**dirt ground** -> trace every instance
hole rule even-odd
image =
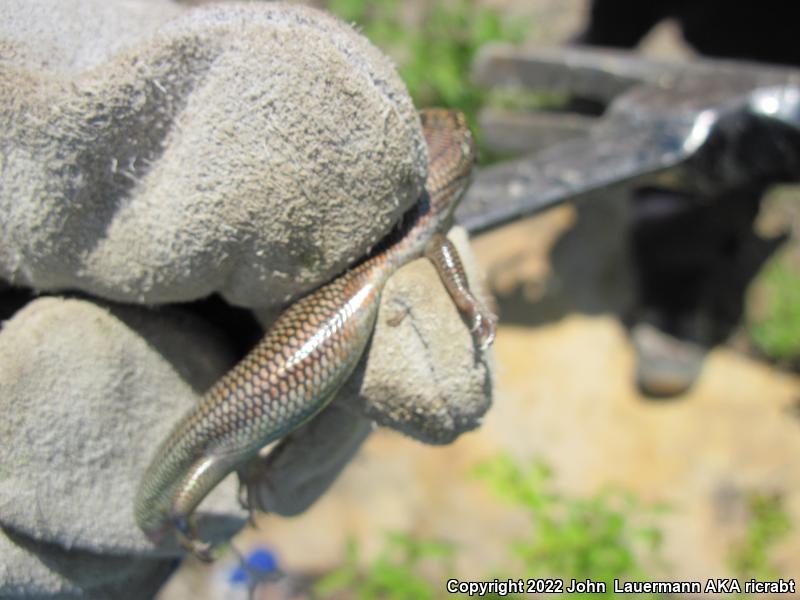
[[[366,560],[382,548],[385,531],[404,531],[420,537],[445,540],[458,545],[457,575],[467,579],[489,572],[506,553],[508,541],[525,534],[527,518],[498,500],[469,474],[476,463],[504,452],[522,461],[543,457],[555,470],[558,489],[573,495],[592,494],[612,483],[630,490],[646,502],[664,502],[672,508],[658,521],[664,534],[665,579],[698,580],[729,576],[730,545],[743,538],[747,524],[747,498],[752,491],[781,494],[795,532],[773,550],[772,558],[783,577],[800,578],[800,377],[769,366],[726,346],[710,353],[698,384],[686,395],[665,402],[642,398],[633,383],[634,357],[630,341],[616,314],[630,301],[629,277],[614,204],[579,217],[571,207],[563,207],[476,239],[474,246],[501,309],[501,321],[494,350],[498,367],[494,405],[481,428],[446,447],[428,447],[383,429],[373,434],[329,494],[299,518],[264,517],[258,530],[245,531],[236,542],[242,550],[264,543],[275,550],[284,569],[298,573],[320,573],[341,562],[346,541],[355,538]],[[585,6],[584,0],[494,0],[492,4],[532,16],[537,43],[557,43],[578,29]],[[161,595],[161,600],[221,597],[228,561],[209,568],[188,562]],[[677,38],[674,26],[666,23],[644,41],[647,54],[671,58],[688,58],[692,54]]]
[[[731,545],[743,538],[747,524],[747,497],[753,492],[780,494],[796,528],[800,522],[800,421],[797,416],[800,379],[723,347],[711,352],[697,386],[686,395],[666,402],[642,398],[633,383],[633,351],[625,330],[612,313],[588,314],[569,310],[559,318],[552,311],[562,293],[573,298],[576,287],[594,285],[593,280],[560,271],[557,275],[549,268],[552,246],[563,239],[576,218],[568,206],[476,239],[474,247],[499,295],[499,304],[514,316],[501,324],[494,349],[498,366],[495,401],[482,427],[445,447],[428,447],[384,429],[376,431],[328,494],[305,514],[293,519],[264,516],[258,530],[245,531],[236,542],[241,550],[264,544],[275,550],[284,569],[295,573],[318,574],[341,562],[347,539],[355,539],[366,561],[382,549],[385,531],[403,531],[421,538],[444,540],[458,546],[457,575],[466,579],[503,567],[509,541],[524,536],[530,526],[524,513],[501,502],[469,474],[476,464],[505,452],[522,462],[538,458],[553,466],[559,491],[576,496],[594,494],[610,484],[632,491],[645,503],[665,503],[671,509],[657,520],[664,535],[665,578],[669,580],[703,580],[712,577],[731,577],[728,565]],[[209,591],[233,563],[224,561],[211,570],[190,563],[165,592],[161,600],[178,600],[190,588]],[[800,536],[794,535],[773,549],[772,560],[785,578],[800,576]],[[590,255],[603,252],[584,236],[567,237]],[[625,300],[614,294],[606,297],[606,307]],[[565,253],[574,257],[583,254],[578,246]]]

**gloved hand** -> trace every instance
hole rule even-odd
[[[39,297],[15,312],[0,332],[0,596],[144,597],[165,578],[176,547],[153,548],[136,526],[131,512],[136,487],[156,448],[183,412],[238,358],[238,349],[229,332],[183,307],[157,307],[162,303],[194,301],[213,293],[254,312],[265,323],[281,306],[340,273],[386,234],[422,191],[427,156],[413,105],[388,61],[351,28],[310,8],[269,4],[230,5],[189,11],[171,2],[6,1],[0,34],[5,60],[0,63],[0,101],[3,177],[0,181],[0,305],[16,302],[15,290],[80,291],[79,298]],[[471,336],[430,264],[418,260],[399,271],[386,286],[374,337],[357,370],[328,409],[284,441],[254,476],[261,505],[281,514],[299,513],[324,493],[377,421],[429,443],[444,443],[477,426],[491,399],[491,374],[485,357],[474,352]],[[200,517],[217,540],[229,537],[245,522],[231,477],[201,504]],[[453,232],[470,276],[474,273],[463,232]]]

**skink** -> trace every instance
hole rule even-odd
[[[328,404],[359,362],[375,324],[382,290],[389,277],[404,264],[423,255],[431,259],[456,306],[470,324],[477,344],[483,349],[494,340],[496,318],[471,293],[457,251],[444,235],[452,222],[452,213],[467,187],[477,154],[474,140],[461,113],[440,109],[421,111],[420,115],[429,154],[429,171],[424,194],[404,218],[403,225],[381,243],[366,259],[340,276],[294,303],[283,313],[251,352],[223,377],[204,396],[198,405],[181,419],[157,451],[140,484],[135,501],[135,519],[142,530],[157,544],[173,526],[182,545],[202,558],[210,558],[210,546],[198,538],[189,518],[205,496],[230,472],[245,468],[264,446],[296,429]]]

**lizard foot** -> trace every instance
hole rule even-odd
[[[248,524],[255,529],[258,529],[256,518],[257,507],[249,486],[248,484],[244,482],[240,476],[238,492],[238,500],[241,507],[248,511]]]
[[[471,325],[470,330],[477,345],[481,350],[486,350],[494,341],[496,334],[497,317],[486,308],[480,305],[475,307],[475,310],[471,318]]]
[[[196,556],[199,560],[209,563],[214,561],[212,544],[199,539],[194,523],[185,517],[175,517],[174,522],[178,541],[182,547]]]

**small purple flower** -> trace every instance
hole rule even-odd
[[[229,581],[234,584],[247,584],[256,583],[262,580],[264,576],[273,573],[277,570],[277,561],[275,556],[269,549],[262,547],[257,547],[248,554],[244,559],[243,564],[241,564],[231,571]]]

